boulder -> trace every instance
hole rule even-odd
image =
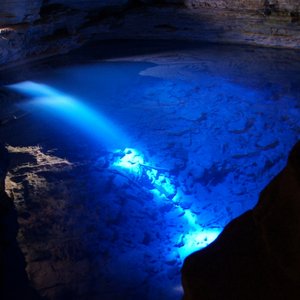
[[[254,209],[247,212],[229,223],[216,241],[203,250],[194,253],[186,258],[182,270],[182,278],[185,300],[228,299],[296,299],[300,299],[300,171],[300,142],[298,142],[291,151],[287,165],[269,184],[262,192],[258,203]]]

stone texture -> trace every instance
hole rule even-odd
[[[127,13],[122,24],[123,36],[151,38],[177,39],[229,43],[236,43],[295,48],[299,48],[299,25],[292,22],[293,17],[288,14],[284,15],[275,15],[265,16],[262,12],[256,11],[250,12],[238,11],[227,9],[193,9],[173,7],[167,8],[152,8],[136,10]],[[134,25],[140,24],[138,27]],[[120,35],[116,30],[116,34]]]
[[[2,24],[3,25],[14,24],[26,22],[32,22],[39,19],[39,13],[43,0],[20,0],[16,1],[6,0],[2,0],[0,8],[0,28]]]
[[[216,9],[222,9],[249,10],[255,10],[263,7],[263,0],[251,0],[253,1],[245,0],[185,0],[184,2],[187,7],[195,9],[195,8]]]
[[[186,259],[182,271],[182,277],[186,300],[225,299],[300,299],[300,265],[299,261],[300,245],[299,233],[300,197],[300,142],[298,142],[291,152],[287,166],[271,182],[262,192],[257,206],[228,224],[217,240],[205,249],[194,253]]]
[[[300,42],[299,35],[299,5],[297,1],[247,1],[243,0],[227,1],[158,1],[147,2],[118,0],[114,1],[53,1],[44,1],[41,8],[41,1],[24,2],[23,6],[14,6],[12,2],[6,1],[2,9],[2,26],[0,30],[0,65],[24,59],[29,59],[52,55],[68,51],[83,44],[86,40],[95,39],[131,38],[172,39],[215,42],[222,43],[238,43],[277,47],[299,48]],[[7,7],[13,17],[10,20],[4,11]]]
[[[38,300],[39,298],[35,291],[31,288],[25,269],[25,263],[23,255],[18,245],[16,238],[19,228],[17,220],[17,212],[12,201],[8,197],[5,191],[5,178],[9,164],[9,157],[7,149],[0,142],[0,295],[1,299],[13,300],[15,299]]]
[[[273,13],[284,12],[286,13],[294,11],[299,11],[300,6],[298,0],[250,0],[252,1],[246,0],[184,0],[185,6],[195,9],[199,8],[212,9],[228,9],[241,11],[242,10],[252,10],[254,11],[268,9]]]
[[[127,0],[91,0],[87,1],[69,0],[45,0],[43,3],[44,6],[54,4],[61,4],[67,6],[71,8],[82,9],[90,10],[109,7],[126,5],[129,1]]]
[[[127,1],[120,0],[112,1],[44,1],[42,7],[42,1],[28,1],[21,1],[18,6],[13,2],[7,1],[0,9],[0,66],[10,62],[18,61],[25,58],[28,60],[32,58],[37,58],[45,55],[49,56],[68,51],[79,46],[92,37],[94,33],[98,30],[98,26],[95,27],[95,20],[106,18],[113,23],[115,18],[110,19],[110,15],[119,10],[127,4]],[[109,24],[105,23],[102,28],[107,28]],[[102,12],[104,9],[109,9],[109,12]]]
[[[40,18],[40,11],[42,7],[46,7],[50,5],[62,5],[71,8],[89,10],[100,9],[110,7],[118,6],[122,6],[128,3],[128,0],[113,0],[109,1],[97,0],[82,1],[62,0],[18,0],[16,1],[4,0],[1,1],[0,14],[0,26],[5,25],[23,23],[32,23]]]

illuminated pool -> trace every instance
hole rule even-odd
[[[214,240],[229,221],[255,205],[260,191],[284,165],[289,150],[300,137],[300,67],[299,52],[244,47],[215,45],[190,45],[184,48],[175,44],[168,48],[162,41],[157,48],[149,42],[108,42],[105,46],[89,47],[72,54],[26,66],[21,74],[18,69],[11,70],[4,84],[15,92],[16,101],[9,105],[5,126],[1,126],[0,139],[8,145],[12,161],[7,188],[9,194],[14,197],[20,224],[19,243],[27,262],[27,272],[35,288],[43,295],[51,299],[100,299],[180,299],[182,295],[180,284],[180,269],[184,258],[193,251],[203,248]]]

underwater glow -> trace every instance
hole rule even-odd
[[[180,215],[183,214],[183,217],[187,222],[190,229],[189,233],[180,235],[177,245],[179,255],[182,262],[190,254],[205,247],[215,240],[222,230],[221,228],[205,229],[200,226],[197,221],[197,215],[191,212],[191,210],[182,208],[175,200],[180,193],[182,195],[181,191],[176,189],[175,186],[174,180],[171,180],[165,170],[160,168],[156,168],[148,163],[143,155],[138,150],[131,148],[126,148],[122,150],[119,149],[113,152],[116,157],[110,164],[112,168],[115,168],[120,171],[126,171],[128,175],[131,175],[133,180],[139,183],[144,188],[146,188],[159,198],[162,197],[172,201],[174,206]]]
[[[131,173],[132,173],[137,176],[141,176],[142,170],[142,166],[144,163],[144,159],[142,155],[136,150],[132,148],[125,148],[125,151],[119,150],[114,151],[114,153],[117,157],[116,161],[113,162],[113,166],[122,168],[126,169]]]
[[[71,125],[87,134],[94,139],[104,144],[108,147],[118,146],[122,146],[128,143],[124,135],[119,128],[98,111],[91,108],[77,99],[69,95],[63,93],[47,85],[28,81],[23,82],[11,85],[9,87],[32,98],[31,102],[23,104],[24,108],[31,110],[35,108],[42,110],[46,110],[61,118],[63,121],[67,121]]]
[[[192,231],[187,234],[183,235],[180,236],[180,246],[182,246],[178,248],[178,252],[182,261],[189,255],[194,252],[202,249],[209,245],[211,243],[218,237],[222,230],[219,228],[205,229],[201,229],[201,228],[197,231]]]
[[[125,148],[125,150],[117,149],[114,153],[115,160],[111,163],[112,167],[116,168],[120,170],[125,170],[131,175],[133,180],[140,183],[142,186],[146,186],[153,194],[159,197],[165,197],[169,199],[173,199],[176,194],[176,188],[174,183],[165,169],[153,166],[149,163],[145,161],[144,155],[137,150],[132,148]]]
[[[182,234],[179,238],[180,241],[177,246],[179,255],[182,261],[190,254],[195,251],[205,247],[212,242],[220,233],[222,229],[204,229],[197,223],[197,216],[188,209],[185,209],[176,203],[177,196],[184,194],[179,190],[177,190],[175,180],[165,168],[157,167],[148,161],[141,152],[133,148],[123,148],[124,150],[118,149],[112,152],[109,164],[111,168],[115,169],[129,177],[135,182],[152,193],[158,199],[163,198],[168,200],[172,200],[173,205],[188,223],[190,230],[188,234]],[[47,110],[66,121],[77,128],[107,145],[128,145],[128,141],[125,140],[124,135],[115,125],[99,112],[92,109],[74,97],[65,94],[47,85],[28,81],[12,85],[9,87],[32,98],[30,102],[24,105],[29,109],[38,108],[42,110]]]
[[[196,251],[200,250],[204,248],[214,241],[219,235],[222,232],[223,228],[204,228],[199,225],[197,215],[192,213],[190,209],[185,209],[179,206],[178,209],[184,212],[184,217],[188,223],[189,232],[184,234],[180,234],[178,238],[177,244],[178,250],[179,255],[182,262],[187,256]]]
[[[184,210],[184,216],[186,219],[190,227],[194,229],[198,229],[199,225],[197,225],[197,216],[194,214],[188,209]]]

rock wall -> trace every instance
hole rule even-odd
[[[126,0],[114,0],[108,1],[104,0],[91,0],[87,1],[69,0],[3,0],[1,4],[0,11],[0,26],[3,25],[14,24],[26,22],[32,23],[40,18],[40,12],[41,8],[45,7],[50,5],[57,4],[63,5],[67,7],[84,10],[90,10],[123,5],[127,4],[130,1]]]
[[[2,0],[0,8],[0,26],[4,24],[13,24],[25,22],[33,22],[39,18],[39,13],[43,0]]]
[[[273,9],[275,11],[289,12],[294,11],[299,11],[300,6],[299,1],[295,0],[250,0],[252,1],[246,0],[185,0],[184,2],[187,7],[194,8],[228,9],[239,10],[257,10],[267,8]]]
[[[86,1],[70,0],[44,0],[44,4],[42,5],[57,4],[62,4],[69,7],[79,9],[84,9],[91,10],[91,9],[107,7],[124,5],[128,3],[130,1],[126,0],[90,0]]]
[[[46,0],[42,1],[16,0],[6,4],[0,8],[0,66],[12,62],[20,61],[24,58],[28,60],[35,58],[63,53],[79,46],[91,38],[93,34],[99,30],[98,23],[104,23],[100,31],[106,31],[110,26],[114,26],[114,19],[118,19],[120,12],[128,2],[127,0],[101,1],[74,1]]]
[[[111,1],[45,0],[17,0],[11,1],[5,0],[0,9],[0,66],[12,62],[37,58],[66,52],[81,45],[86,41],[93,39],[170,39],[204,41],[222,43],[236,43],[275,47],[300,48],[300,3],[296,0],[195,0],[115,0]]]
[[[274,13],[270,10],[246,11],[240,11],[225,9],[193,9],[177,6],[167,7],[149,7],[128,11],[122,20],[122,29],[115,31],[115,37],[122,38],[134,38],[139,37],[155,39],[159,38],[164,39],[174,39],[200,41],[219,43],[230,43],[247,44],[274,47],[299,48],[300,42],[300,34],[299,17],[297,13],[292,14]]]
[[[279,300],[287,298],[293,300],[300,299],[300,261],[299,257],[300,245],[299,233],[300,197],[300,141],[294,147],[290,154],[287,166],[271,181],[261,194],[259,202],[256,207],[229,223],[217,240],[205,249],[194,253],[186,259],[182,270],[185,293],[184,300],[209,299],[270,299]]]
[[[275,10],[273,11],[290,12],[300,12],[300,3],[296,0],[231,0],[165,0],[161,1],[149,0],[113,0],[109,1],[103,0],[77,1],[79,0],[15,0],[13,1],[5,0],[1,2],[0,15],[0,24],[14,24],[22,22],[32,22],[39,19],[39,12],[42,6],[45,6],[53,4],[61,4],[72,8],[89,10],[107,7],[124,5],[130,3],[140,3],[146,5],[159,3],[170,4],[183,4],[187,7],[194,9],[221,9],[244,10],[256,10],[268,8]]]
[[[191,8],[212,8],[225,9],[223,8],[230,9],[239,9],[237,10],[246,9],[256,9],[262,7],[263,1],[264,0],[251,0],[253,1],[245,0],[185,0],[184,2],[186,6],[190,7]]]

